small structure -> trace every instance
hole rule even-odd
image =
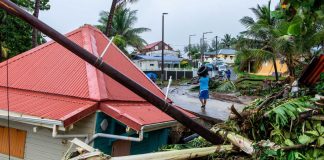
[[[221,60],[225,63],[230,64],[234,64],[236,54],[236,50],[232,49],[220,49],[217,53],[216,51],[210,52],[206,52],[204,53],[205,61],[211,63],[216,60],[216,59]]]
[[[252,74],[267,76],[275,76],[275,72],[274,65],[272,60],[271,60],[267,62],[264,62],[258,70],[254,73]],[[286,64],[287,63],[283,63],[285,62],[279,59],[277,59],[276,62],[277,70],[279,74],[279,75],[283,75],[288,72],[288,68]],[[252,61],[250,65],[250,69],[251,67],[252,66],[254,62]]]
[[[138,54],[142,55],[153,56],[161,56],[162,46],[162,41],[157,41],[159,42],[156,42],[149,44],[143,48],[144,49],[139,50]],[[165,43],[164,44],[164,54],[167,55],[177,56],[178,54],[179,53],[175,52],[171,46]]]
[[[230,64],[234,64],[236,54],[236,50],[232,49],[220,49],[217,54],[217,58],[224,61],[225,63]]]
[[[146,46],[136,54],[132,56],[132,59],[137,66],[143,71],[154,71],[161,70],[162,58],[162,41],[160,41],[148,45]],[[173,50],[173,48],[169,45],[165,43],[164,44],[164,62],[165,68],[171,68],[171,69],[180,67],[180,63],[182,59],[182,58],[179,57],[179,53]]]
[[[137,154],[155,151],[163,145],[167,144],[168,134],[171,126],[177,125],[176,121],[122,85],[73,54],[56,42],[51,41],[12,58],[8,62],[8,67],[6,62],[0,62],[0,159],[7,159],[9,142],[10,137],[10,155],[15,159],[38,160],[51,159],[55,160],[61,159],[68,148],[67,140],[73,138],[79,138],[89,142],[94,147],[110,155],[116,156]],[[111,45],[103,58],[104,61],[158,96],[164,98],[162,91],[137,68],[115,45]],[[102,54],[109,41],[99,30],[89,25],[86,25],[67,34],[68,38],[94,55],[98,56]],[[8,129],[6,120],[8,111],[10,118],[10,125]],[[9,71],[8,78],[8,93],[7,90],[7,67]],[[196,117],[184,111],[189,116]]]
[[[162,58],[161,56],[154,56],[140,55],[136,55],[133,57],[133,61],[141,70],[146,71],[154,71],[161,70]],[[179,58],[175,56],[166,55],[165,57],[164,55],[164,67],[167,68],[180,68],[180,63],[182,60],[182,58]]]

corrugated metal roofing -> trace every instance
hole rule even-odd
[[[232,55],[236,54],[236,50],[232,49],[220,49],[218,52],[218,54],[231,55]]]
[[[118,102],[105,102],[100,104],[100,110],[116,119],[117,120],[125,124],[126,124],[133,129],[138,131],[140,130],[142,126],[153,124],[167,122],[175,120],[169,116],[161,111],[159,109],[148,103],[140,103]],[[183,111],[183,112],[190,117],[194,118],[195,116],[191,114],[188,112]]]
[[[64,96],[60,96],[40,93],[15,89],[9,89],[9,97],[10,111],[15,113],[27,116],[33,116],[41,118],[54,120],[58,120],[63,122],[64,126],[67,126],[83,118],[96,111],[97,107],[97,103],[76,98],[69,98]],[[3,87],[0,87],[0,109],[7,111],[7,89]]]
[[[9,65],[10,111],[22,114],[63,121],[65,126],[73,123],[81,119],[97,110],[97,104],[108,101],[115,104],[121,101],[127,101],[128,107],[121,105],[110,107],[101,107],[107,114],[117,119],[129,119],[122,122],[128,125],[136,127],[145,124],[159,123],[173,119],[148,103],[138,108],[137,103],[146,103],[146,101],[125,87],[82,60],[56,42],[49,42],[31,50],[14,57],[9,60]],[[164,95],[160,89],[151,81],[147,78],[145,74],[136,67],[115,45],[111,45],[106,54],[103,58],[105,62],[111,65],[118,70],[144,87],[163,99]],[[109,41],[100,31],[90,25],[86,25],[68,34],[67,37],[93,54],[99,56],[106,46]],[[5,111],[7,107],[3,86],[6,86],[6,61],[0,64],[0,95],[0,109]],[[120,109],[123,113],[116,118],[117,113],[115,109]]]
[[[311,62],[306,68],[301,76],[299,80],[300,83],[307,85],[314,85],[320,78],[320,74],[324,72],[324,54],[322,54],[318,57],[315,57]]]
[[[77,97],[90,99],[98,101],[107,100],[119,100],[140,101],[144,101],[144,100],[125,87],[99,71],[57,43],[55,42],[49,42],[13,58],[9,59],[9,86],[12,88],[16,88],[45,93],[49,93]],[[165,96],[158,87],[146,77],[144,73],[137,68],[116,46],[111,45],[104,58],[104,61],[108,63],[121,72],[162,98]],[[91,53],[97,56],[104,50],[109,41],[100,31],[93,27],[88,25],[82,27],[66,35],[68,38],[89,51]],[[6,63],[4,62],[0,64],[0,77],[5,77],[0,79],[0,86],[6,86]]]
[[[148,49],[149,49],[159,44],[160,42],[161,44],[161,41],[157,41],[159,42],[156,42],[149,44],[143,48]]]

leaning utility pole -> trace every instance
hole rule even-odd
[[[204,138],[210,142],[214,144],[219,144],[223,141],[221,136],[214,133],[205,127],[196,122],[186,115],[179,109],[166,101],[157,96],[142,86],[126,76],[120,72],[110,65],[103,61],[103,59],[92,54],[86,50],[70,40],[60,33],[38,19],[28,13],[9,0],[0,0],[0,8],[4,9],[9,13],[17,16],[24,20],[31,25],[36,28],[41,32],[47,35],[55,41],[63,46],[67,49],[105,74],[124,86],[132,91],[162,111],[193,131],[197,133]]]

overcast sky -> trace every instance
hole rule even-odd
[[[228,33],[234,36],[245,29],[239,22],[239,19],[245,16],[253,16],[253,15],[249,8],[254,7],[258,4],[266,4],[269,0],[140,0],[136,3],[127,6],[138,11],[138,22],[135,27],[146,27],[151,29],[153,31],[142,34],[142,37],[149,43],[161,40],[161,13],[166,12],[170,13],[165,18],[165,41],[177,49],[183,50],[184,45],[188,45],[188,36],[191,34],[196,34],[197,36],[192,38],[192,43],[198,43],[201,37],[203,32],[212,31],[213,33],[206,36],[208,41],[209,41],[216,36],[222,36],[227,33]],[[98,24],[99,15],[100,11],[109,9],[111,4],[111,0],[50,0],[51,8],[49,11],[41,12],[40,19],[44,21],[48,24],[62,33],[66,33],[75,29],[85,24]],[[280,0],[272,0],[273,3],[277,3]]]

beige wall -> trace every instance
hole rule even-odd
[[[270,62],[263,63],[261,67],[257,73],[255,73],[253,74],[259,75],[270,76],[275,72],[274,70],[274,66],[272,61],[268,61]],[[279,59],[276,60],[277,69],[279,73],[283,74],[287,72],[288,72],[288,68],[286,64],[284,62],[282,65]]]
[[[60,160],[63,156],[67,150],[70,144],[65,140],[52,138],[52,129],[39,127],[37,133],[33,132],[33,128],[35,126],[17,122],[11,122],[10,127],[26,131],[27,133],[25,148],[25,160]],[[93,114],[78,122],[74,125],[74,129],[70,131],[71,134],[75,133],[80,134],[90,134],[92,135],[95,131],[95,114]],[[7,121],[0,119],[0,126],[7,126]],[[8,156],[6,155],[0,154],[0,160],[8,160]],[[18,160],[18,158],[11,157],[12,160]],[[69,133],[64,133],[67,134]]]
[[[217,55],[217,59],[218,57],[219,59],[224,61],[226,63],[233,64],[235,60],[235,55],[229,55],[225,54],[227,55],[221,54]]]

